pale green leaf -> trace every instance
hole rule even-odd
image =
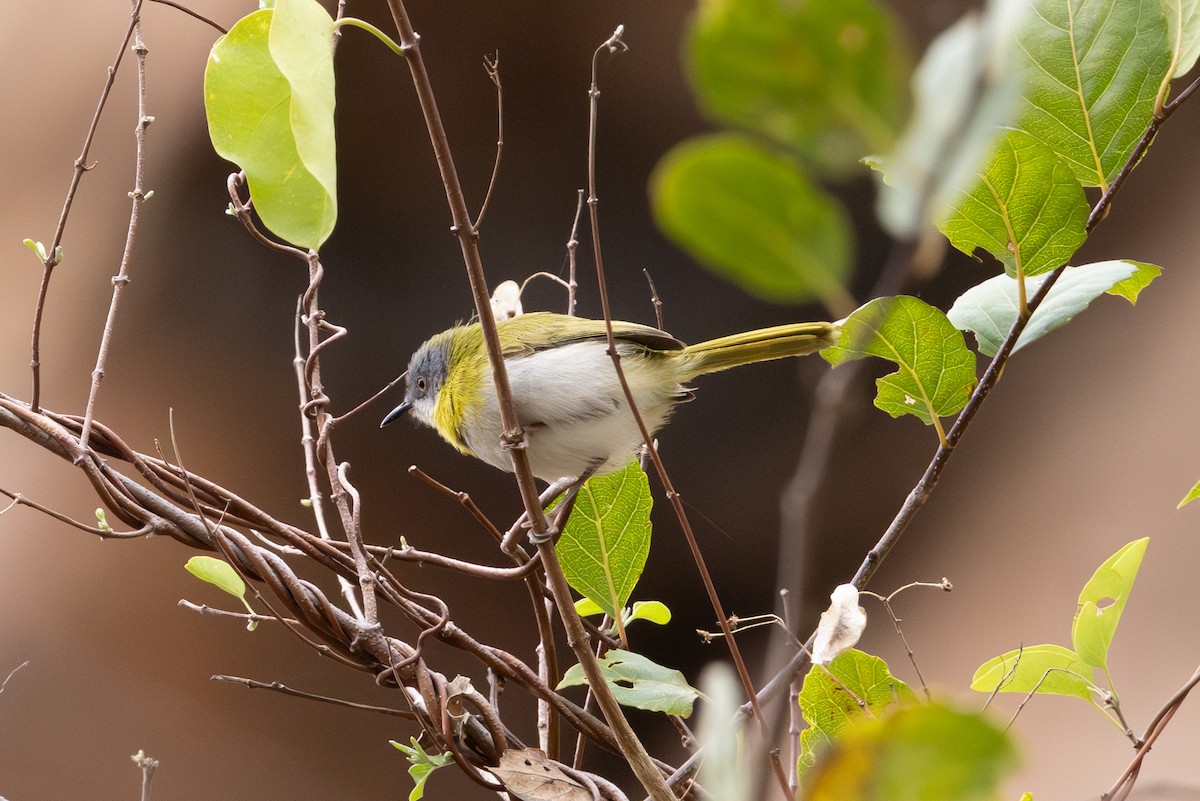
[[[871,158],[870,166],[883,174],[877,209],[880,221],[892,236],[903,239],[918,237],[968,188],[988,161],[999,136],[999,126],[1013,123],[1019,114],[1022,83],[1021,71],[1013,67],[1017,57],[1013,32],[1027,14],[1027,0],[990,0],[983,18],[969,14],[940,34],[930,45],[913,75],[914,111],[896,148],[881,158]]]
[[[205,74],[205,105],[213,148],[223,157],[238,164],[245,173],[256,212],[270,231],[301,247],[317,249],[332,232],[336,219],[336,162],[333,125],[334,85],[331,47],[333,21],[316,0],[279,0],[275,8],[257,11],[242,19],[212,46]]]
[[[194,556],[189,559],[185,565],[186,569],[198,578],[219,588],[234,597],[244,600],[246,589],[244,581],[228,563],[216,558],[205,556]]]
[[[1066,269],[1033,314],[1014,347],[1014,352],[1064,325],[1085,309],[1096,298],[1135,275],[1139,269],[1136,263],[1125,261],[1106,261]],[[948,319],[960,330],[975,332],[980,353],[994,357],[1018,316],[1018,283],[1006,275],[999,275],[972,288],[959,297],[948,312]],[[1031,298],[1048,276],[1026,279],[1026,291]]]
[[[1071,171],[1054,153],[1026,132],[1011,129],[1006,131],[991,161],[973,188],[958,199],[949,215],[939,226],[954,247],[970,255],[980,247],[1002,262],[1009,277],[1032,276],[1047,272],[1067,262],[1085,240],[1089,207],[1080,184]]]
[[[646,475],[634,462],[621,470],[589,479],[579,491],[572,513],[556,546],[563,570],[571,586],[581,594],[595,602],[606,614],[615,619],[631,594],[643,570],[649,550],[651,534],[650,517],[652,500]]]
[[[1085,664],[1105,668],[1108,650],[1137,574],[1149,541],[1148,537],[1129,543],[1103,563],[1081,591],[1072,628],[1072,641],[1076,652]]]
[[[1013,650],[987,661],[977,669],[970,686],[972,690],[986,693],[1001,692],[1026,694],[1033,693],[1067,695],[1092,701],[1095,689],[1093,669],[1081,660],[1075,652],[1060,645],[1044,644]]]
[[[616,700],[623,705],[641,709],[688,717],[691,713],[694,701],[699,695],[698,691],[689,685],[680,671],[659,665],[641,655],[615,648],[599,660],[602,673]],[[558,689],[586,684],[587,679],[581,666],[576,664],[568,670],[558,685]]]
[[[808,775],[799,798],[803,801],[985,801],[996,798],[1000,782],[1016,765],[1016,748],[1005,731],[977,712],[960,711],[939,703],[899,707],[847,729]]]
[[[1170,64],[1166,21],[1159,0],[1035,0],[1033,15],[1018,37],[1027,58],[1027,109],[1019,125],[1058,153],[1084,185],[1106,187],[1127,160],[1152,118],[1156,94]]]
[[[672,614],[669,608],[663,603],[659,601],[636,601],[632,606],[628,621],[645,620],[660,625],[665,625],[670,622]]]
[[[1170,48],[1172,66],[1168,79],[1181,77],[1192,69],[1200,55],[1200,7],[1198,0],[1160,0],[1168,25],[1168,43]]]
[[[45,262],[47,258],[47,252],[43,243],[39,241],[35,241],[29,238],[22,239],[23,244],[37,255],[40,261]]]
[[[838,174],[847,172],[863,154],[889,149],[903,120],[907,98],[904,84],[910,68],[908,50],[901,38],[901,27],[891,20],[885,9],[870,0],[825,0],[797,3],[781,0],[712,0],[700,3],[686,46],[685,59],[697,98],[707,113],[732,126],[752,130],[798,151],[815,168]]]
[[[589,598],[585,597],[577,600],[574,605],[577,613],[582,617],[600,614],[604,614],[604,610],[597,604]]]
[[[653,208],[658,224],[667,235],[701,264],[757,297],[777,302],[797,303],[813,299],[841,299],[852,259],[852,242],[849,222],[843,208],[802,173],[793,161],[767,152],[747,139],[732,135],[722,134],[690,139],[672,148],[657,164],[650,185]]]
[[[880,658],[855,649],[848,649],[838,656],[827,668],[813,667],[805,677],[798,700],[802,715],[808,726],[801,733],[798,767],[802,775],[815,764],[820,753],[854,720],[865,718],[862,710],[847,689],[866,705],[871,714],[878,715],[890,706],[900,703],[916,703],[916,696],[907,684],[892,675],[886,662]]]
[[[1179,509],[1195,500],[1200,499],[1200,482],[1198,482],[1180,502],[1177,506],[1177,509]]]
[[[955,328],[941,311],[914,297],[898,296],[878,298],[862,306],[841,323],[841,333],[836,345],[821,351],[821,355],[834,366],[868,356],[876,356],[896,363],[901,368],[877,381],[878,392],[875,405],[895,417],[905,414],[915,415],[928,425],[936,418],[956,414],[965,404],[976,383],[974,354],[967,349],[961,332]]]
[[[1112,286],[1106,293],[1126,298],[1131,304],[1135,304],[1141,292],[1154,280],[1162,274],[1162,268],[1152,264],[1126,260],[1136,266],[1137,270],[1131,277]]]

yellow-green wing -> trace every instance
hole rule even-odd
[[[525,355],[548,348],[581,341],[606,339],[605,321],[570,316],[547,312],[532,312],[499,322],[497,328],[504,356],[508,358]],[[616,339],[636,343],[654,350],[672,351],[684,349],[685,344],[665,332],[650,326],[613,320],[613,334]]]

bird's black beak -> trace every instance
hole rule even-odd
[[[408,411],[412,407],[412,403],[406,400],[386,415],[380,424],[380,428],[383,428]]]

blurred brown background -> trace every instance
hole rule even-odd
[[[974,706],[983,700],[964,689],[978,663],[1020,643],[1067,642],[1076,594],[1093,569],[1124,542],[1149,534],[1153,540],[1111,657],[1127,717],[1138,731],[1200,661],[1194,591],[1200,510],[1173,507],[1200,474],[1197,398],[1196,129],[1200,108],[1194,102],[1172,121],[1078,261],[1128,257],[1162,264],[1167,272],[1134,309],[1112,297],[1015,360],[957,453],[938,490],[874,585],[877,590],[950,576],[954,593],[913,592],[896,603],[925,675],[938,690]],[[211,673],[232,673],[379,704],[399,702],[368,679],[325,662],[291,636],[268,625],[255,632],[176,608],[178,599],[230,605],[181,569],[191,552],[173,541],[99,542],[25,508],[0,517],[0,676],[28,659],[0,697],[0,794],[11,800],[135,798],[139,779],[127,756],[141,748],[161,760],[154,798],[407,798],[406,762],[386,743],[415,733],[405,722],[212,683]],[[652,271],[671,332],[687,341],[822,314],[818,309],[767,306],[702,271],[663,240],[651,223],[644,184],[656,159],[675,142],[705,128],[683,79],[678,50],[692,2],[417,3],[410,5],[469,197],[482,199],[495,153],[495,95],[482,70],[483,55],[499,51],[505,89],[505,159],[481,240],[491,282],[565,268],[564,247],[585,167],[588,62],[593,49],[623,22],[631,52],[602,62],[599,182],[606,265],[618,317],[653,321],[642,268]],[[149,54],[149,202],[96,414],[143,452],[168,439],[168,407],[188,465],[281,516],[307,526],[292,360],[292,315],[305,281],[300,265],[256,246],[224,212],[227,165],[210,152],[201,107],[202,67],[216,32],[172,9],[147,2],[144,32]],[[417,343],[471,312],[467,285],[405,65],[362,32],[350,30],[338,53],[341,223],[324,250],[323,307],[351,336],[326,352],[324,378],[337,410],[348,410],[397,375]],[[20,239],[50,240],[74,159],[128,17],[123,0],[11,5],[1,30],[0,180],[3,350],[0,390],[29,398],[29,329],[40,269]],[[673,478],[689,503],[728,610],[744,615],[773,610],[780,492],[793,473],[813,385],[826,366],[816,361],[755,367],[709,378],[660,439]],[[66,260],[52,283],[43,339],[43,403],[55,411],[81,413],[125,232],[132,175],[134,88],[131,59],[118,77],[65,238]],[[342,428],[337,447],[364,496],[367,537],[381,544],[406,539],[468,558],[492,559],[486,538],[465,514],[404,473],[414,463],[471,494],[496,520],[511,520],[519,503],[509,478],[456,455],[431,433],[400,425],[379,432],[384,402]],[[934,452],[934,434],[911,419],[892,421],[872,407],[865,377],[839,440],[808,562],[809,595],[822,596],[854,571]],[[1041,698],[1029,705],[1015,727],[1025,758],[1009,789],[1043,798],[1093,798],[1110,785],[1132,754],[1127,741],[1078,699]],[[700,645],[691,631],[714,625],[676,525],[660,500],[654,550],[637,597],[663,599],[677,614],[669,629],[641,632],[635,647],[692,675],[724,649]],[[459,623],[531,659],[535,636],[522,591],[409,568],[403,578],[450,601]],[[85,482],[67,465],[0,430],[0,485],[85,520],[97,505]],[[1197,785],[1200,701],[1184,706],[1147,762],[1140,782]],[[851,205],[860,233],[857,290],[869,285],[888,248],[871,221],[872,186],[867,178],[834,189]],[[897,5],[920,46],[970,4],[947,1]],[[919,294],[941,307],[985,274],[960,257]],[[915,682],[891,627],[872,605],[866,645]],[[434,776],[427,798],[485,797],[449,770]],[[195,8],[229,26],[254,4],[197,0]],[[483,680],[474,663],[438,648],[434,666]],[[590,261],[581,258],[581,313],[598,314]],[[546,282],[532,291],[526,308],[560,308],[562,294]],[[350,12],[389,28],[382,3],[354,0]],[[743,647],[758,654],[766,636],[749,633]]]

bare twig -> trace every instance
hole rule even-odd
[[[227,34],[228,30],[216,22],[209,18],[183,5],[172,0],[150,0],[153,2],[172,7],[212,27],[223,34]]]
[[[0,694],[2,694],[6,688],[9,682],[16,673],[27,666],[30,662],[26,660],[18,665],[7,673],[3,681],[0,681]]]
[[[134,128],[135,146],[134,186],[130,193],[131,207],[125,243],[117,275],[112,278],[113,289],[110,304],[101,338],[95,366],[92,372],[80,441],[81,447],[86,448],[90,437],[94,410],[101,382],[104,376],[108,353],[121,297],[130,280],[129,271],[138,226],[140,207],[154,193],[145,191],[145,170],[146,162],[145,141],[146,131],[154,118],[146,112],[146,71],[145,64],[148,51],[142,38],[140,19],[135,18],[133,50],[136,56],[137,76],[138,118]]]
[[[140,751],[130,757],[142,773],[141,796],[141,801],[149,801],[151,781],[155,771],[159,765],[159,761],[145,755],[144,752]]]
[[[46,250],[41,281],[35,306],[31,343],[32,394],[30,405],[33,412],[40,411],[41,376],[40,371],[40,333],[49,283],[54,269],[59,264],[61,253],[60,247],[68,218],[82,174],[96,165],[88,163],[88,158],[95,134],[127,47],[140,20],[142,0],[135,0],[130,17],[130,22],[112,65],[108,68],[106,80],[79,155],[75,160],[73,173],[51,244]]]
[[[1166,726],[1190,693],[1200,681],[1200,668],[1198,668],[1187,681],[1159,710],[1149,724],[1133,759],[1110,789],[1101,796],[1102,801],[1119,801],[1129,795],[1140,771],[1143,761]]]
[[[575,315],[578,283],[577,282],[577,261],[576,256],[578,245],[578,227],[585,199],[585,191],[581,188],[577,193],[577,204],[570,234],[566,246],[568,258],[568,279],[567,283],[568,297],[567,313],[570,317]]]
[[[498,52],[492,56],[485,58],[484,63],[485,70],[496,90],[497,124],[497,135],[496,154],[493,169],[485,195],[478,214],[472,225],[477,230],[481,225],[490,202],[497,180],[504,145],[503,122],[503,91],[499,73],[499,56]]]
[[[682,529],[711,605],[716,614],[738,674],[756,718],[765,733],[766,720],[758,703],[755,688],[744,659],[729,627],[728,620],[678,492],[674,488],[637,406],[622,367],[614,336],[599,236],[598,200],[595,174],[597,122],[599,90],[597,77],[599,56],[604,52],[615,52],[626,48],[622,40],[623,26],[618,26],[614,33],[593,54],[591,83],[589,88],[590,114],[588,148],[588,205],[592,234],[593,256],[595,262],[599,291],[610,355],[627,403],[641,433],[646,449]],[[775,771],[782,791],[790,798],[786,775],[780,769]],[[772,760],[774,766],[779,760]]]
[[[214,681],[240,685],[250,689],[264,689],[295,697],[381,714],[409,719],[416,719],[416,715],[410,711],[360,703],[295,689],[276,681],[268,682],[262,682],[246,678],[219,674],[209,677]]]

